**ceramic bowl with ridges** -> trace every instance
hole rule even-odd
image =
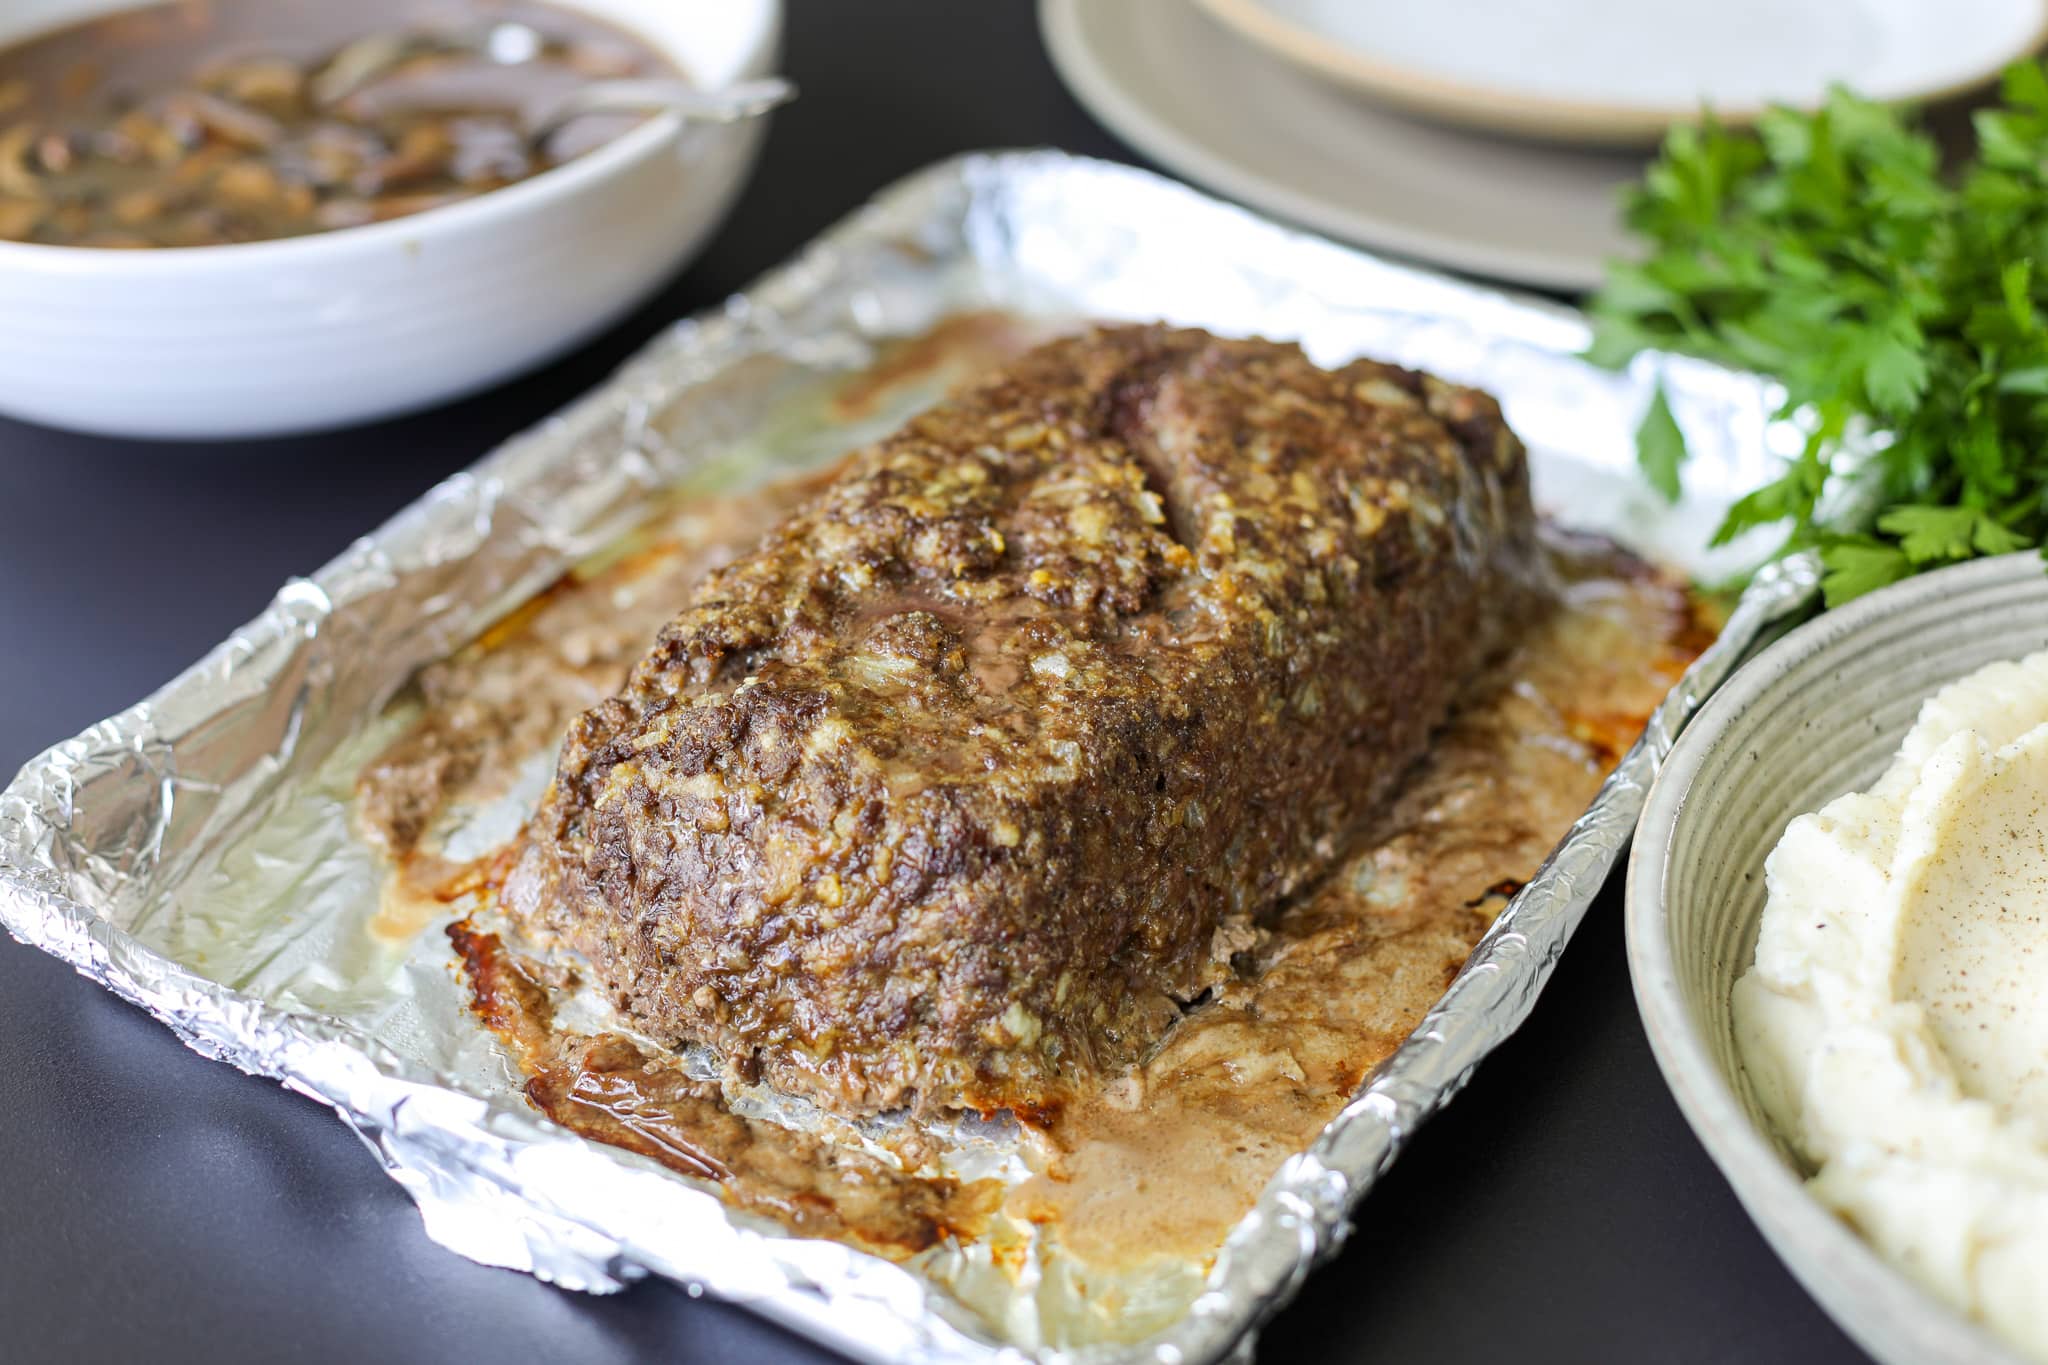
[[[1866,789],[1883,772],[1928,695],[1986,665],[2048,648],[2048,575],[2039,554],[2021,553],[1926,574],[1860,599],[1796,629],[1743,667],[1686,728],[1652,790],[1636,834],[1627,876],[1627,946],[1637,1000],[1654,1053],[1687,1119],[1766,1238],[1798,1279],[1852,1338],[1889,1365],[1934,1361],[1973,1365],[2014,1365],[2018,1357],[1880,1258],[1848,1225],[1805,1191],[1806,1168],[1763,1116],[1736,1049],[1731,989],[1752,964],[1765,897],[1764,861],[1791,820],[1845,793]]]

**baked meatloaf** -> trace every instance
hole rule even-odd
[[[1155,327],[1117,327],[1043,345],[850,458],[842,476],[700,588],[616,695],[575,721],[534,829],[523,901],[586,956],[629,1019],[660,1041],[710,1044],[738,1071],[855,1114],[899,1106],[1040,1109],[1145,1047],[1254,940],[1258,920],[1310,881],[1397,784],[1512,617],[1534,550],[1524,453],[1488,396],[1370,360],[1320,370],[1294,346]]]

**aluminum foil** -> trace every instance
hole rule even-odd
[[[677,324],[594,394],[441,485],[311,578],[288,583],[268,609],[162,691],[33,760],[0,797],[0,922],[153,1014],[196,1049],[330,1103],[417,1201],[429,1235],[464,1256],[597,1291],[652,1273],[740,1302],[851,1355],[874,1360],[1188,1362],[1249,1357],[1256,1328],[1347,1235],[1350,1210],[1426,1120],[1521,1021],[1620,852],[1677,730],[1753,642],[1813,597],[1814,566],[1794,559],[1756,578],[1716,644],[1690,670],[1553,856],[1498,920],[1436,1008],[1309,1149],[1288,1160],[1229,1239],[1187,1309],[1142,1343],[1060,1346],[1018,1321],[974,1312],[923,1274],[831,1242],[799,1239],[731,1211],[712,1194],[637,1157],[566,1134],[527,1109],[502,1054],[467,1014],[438,933],[386,952],[363,930],[377,909],[381,871],[348,827],[349,776],[404,720],[389,710],[412,674],[638,523],[657,490],[744,484],[827,459],[903,415],[883,410],[861,424],[804,421],[817,393],[872,362],[877,346],[967,309],[1000,309],[1029,319],[1150,318],[1299,340],[1324,364],[1367,352],[1495,391],[1531,450],[1539,507],[1709,578],[1739,565],[1756,547],[1701,550],[1721,508],[1799,440],[1771,417],[1780,396],[1759,380],[1692,361],[1650,357],[1622,375],[1578,363],[1585,322],[1566,308],[1491,292],[1301,235],[1147,173],[1047,152],[970,155],[904,180],[721,310]],[[1686,499],[1667,508],[1633,477],[1632,430],[1660,373],[1695,452]]]

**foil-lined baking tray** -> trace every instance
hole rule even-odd
[[[1350,1210],[1426,1119],[1519,1024],[1618,856],[1676,730],[1762,633],[1812,598],[1813,566],[1796,558],[1762,573],[1549,861],[1499,918],[1436,1008],[1309,1149],[1289,1159],[1237,1227],[1187,1310],[1144,1342],[1064,1346],[963,1304],[914,1271],[833,1242],[790,1237],[640,1158],[566,1134],[527,1109],[502,1054],[468,1015],[441,936],[428,932],[397,957],[381,956],[363,927],[377,908],[382,871],[349,828],[349,775],[395,731],[391,704],[420,666],[448,654],[566,570],[624,536],[668,490],[739,486],[819,463],[894,423],[923,393],[857,420],[817,421],[815,395],[872,365],[880,346],[972,309],[1032,319],[1151,318],[1300,341],[1320,363],[1371,353],[1494,391],[1530,448],[1539,507],[1707,578],[1738,565],[1754,546],[1701,550],[1727,499],[1760,480],[1799,437],[1771,419],[1779,396],[1759,380],[1693,361],[1650,357],[1622,375],[1576,361],[1587,330],[1575,313],[1381,260],[1288,230],[1148,173],[1052,152],[970,155],[906,179],[719,311],[677,324],[594,394],[436,488],[312,577],[287,584],[267,610],[155,696],[37,757],[0,796],[0,921],[166,1023],[194,1048],[331,1104],[418,1202],[429,1235],[464,1256],[595,1291],[653,1272],[742,1303],[851,1355],[871,1359],[1201,1362],[1250,1354],[1255,1329],[1346,1236]],[[1695,452],[1685,499],[1666,507],[1633,477],[1632,431],[1660,374]]]

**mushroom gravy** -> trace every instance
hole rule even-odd
[[[0,48],[0,240],[107,248],[188,247],[293,237],[403,217],[525,180],[615,138],[641,121],[637,115],[591,115],[574,121],[544,147],[530,147],[526,129],[534,118],[591,80],[680,74],[644,40],[565,6],[519,0],[171,0],[155,6],[103,16]],[[362,82],[335,82],[334,58],[371,35],[418,37],[420,50],[368,72]]]

